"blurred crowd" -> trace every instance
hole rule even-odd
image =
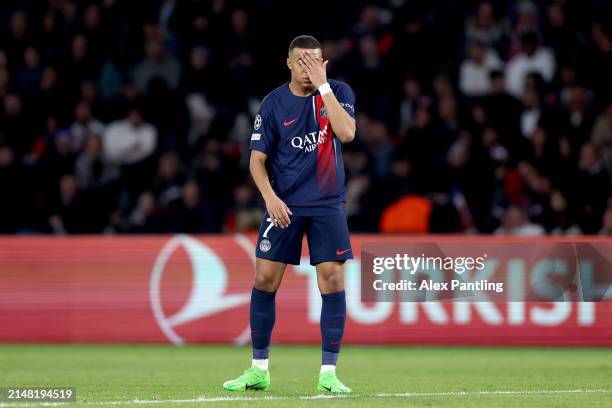
[[[91,233],[236,232],[257,229],[263,213],[262,201],[248,174],[248,146],[253,118],[264,95],[290,78],[285,65],[288,43],[299,34],[312,34],[321,40],[330,78],[346,81],[356,91],[357,140],[343,147],[347,176],[347,211],[351,231],[459,233],[492,233],[504,235],[612,234],[612,6],[605,0],[568,1],[564,0],[436,1],[416,0],[309,2],[301,15],[289,1],[174,0],[131,1],[125,0],[2,0],[0,12],[0,233]]]

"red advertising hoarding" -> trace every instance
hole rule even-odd
[[[0,342],[193,343],[245,343],[249,342],[248,311],[254,266],[255,236],[236,235],[210,236],[177,235],[141,237],[0,237]],[[355,259],[346,264],[347,307],[348,314],[345,343],[362,344],[411,344],[548,345],[612,346],[612,302],[426,302],[361,302],[359,252],[362,243],[431,241],[496,242],[492,237],[387,237],[375,235],[352,235]],[[320,343],[318,323],[321,303],[317,287],[315,270],[309,263],[305,244],[301,266],[288,266],[277,299],[277,319],[272,341],[276,343]],[[544,240],[509,239],[518,242],[551,242]],[[610,239],[598,239],[609,244]]]

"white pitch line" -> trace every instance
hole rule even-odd
[[[375,397],[423,397],[432,396],[436,397],[445,396],[464,396],[511,395],[549,394],[569,394],[592,393],[612,393],[612,390],[585,390],[578,389],[574,390],[536,390],[514,391],[505,391],[501,390],[493,391],[461,392],[448,392],[426,393],[384,393],[374,394]]]
[[[165,404],[207,403],[237,401],[315,400],[320,399],[365,398],[407,398],[430,397],[445,397],[449,396],[453,397],[507,395],[539,395],[562,394],[612,394],[612,390],[598,389],[574,389],[572,390],[519,390],[515,391],[509,390],[480,391],[434,392],[379,393],[375,394],[322,394],[311,396],[286,397],[278,396],[248,397],[222,397],[201,397],[190,399],[144,400],[137,399],[118,401],[76,401],[77,404],[84,405],[119,405],[142,404]],[[13,402],[7,403],[0,403],[0,407],[26,407],[59,406],[73,404],[76,402]]]

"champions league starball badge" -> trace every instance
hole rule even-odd
[[[256,115],[254,122],[254,130],[258,130],[261,126],[262,122],[262,119],[260,115],[258,115],[260,114]]]

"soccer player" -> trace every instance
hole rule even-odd
[[[270,385],[268,362],[271,336],[275,320],[275,296],[280,284],[287,264],[299,265],[300,261],[303,235],[306,234],[310,253],[310,263],[316,267],[318,285],[322,299],[320,326],[322,341],[322,362],[317,390],[331,392],[351,392],[337,377],[335,370],[345,326],[346,312],[343,271],[343,262],[353,258],[344,206],[345,196],[345,179],[341,143],[351,142],[355,138],[354,95],[350,87],[343,82],[326,79],[326,62],[322,57],[321,44],[314,37],[301,35],[290,43],[287,63],[291,76],[291,80],[265,96],[255,120],[250,145],[250,172],[264,199],[267,210],[259,232],[256,254],[256,270],[250,305],[250,321],[253,357],[252,366],[239,377],[224,383],[224,388],[231,391],[266,390]],[[271,166],[271,176],[266,169],[266,160]]]

